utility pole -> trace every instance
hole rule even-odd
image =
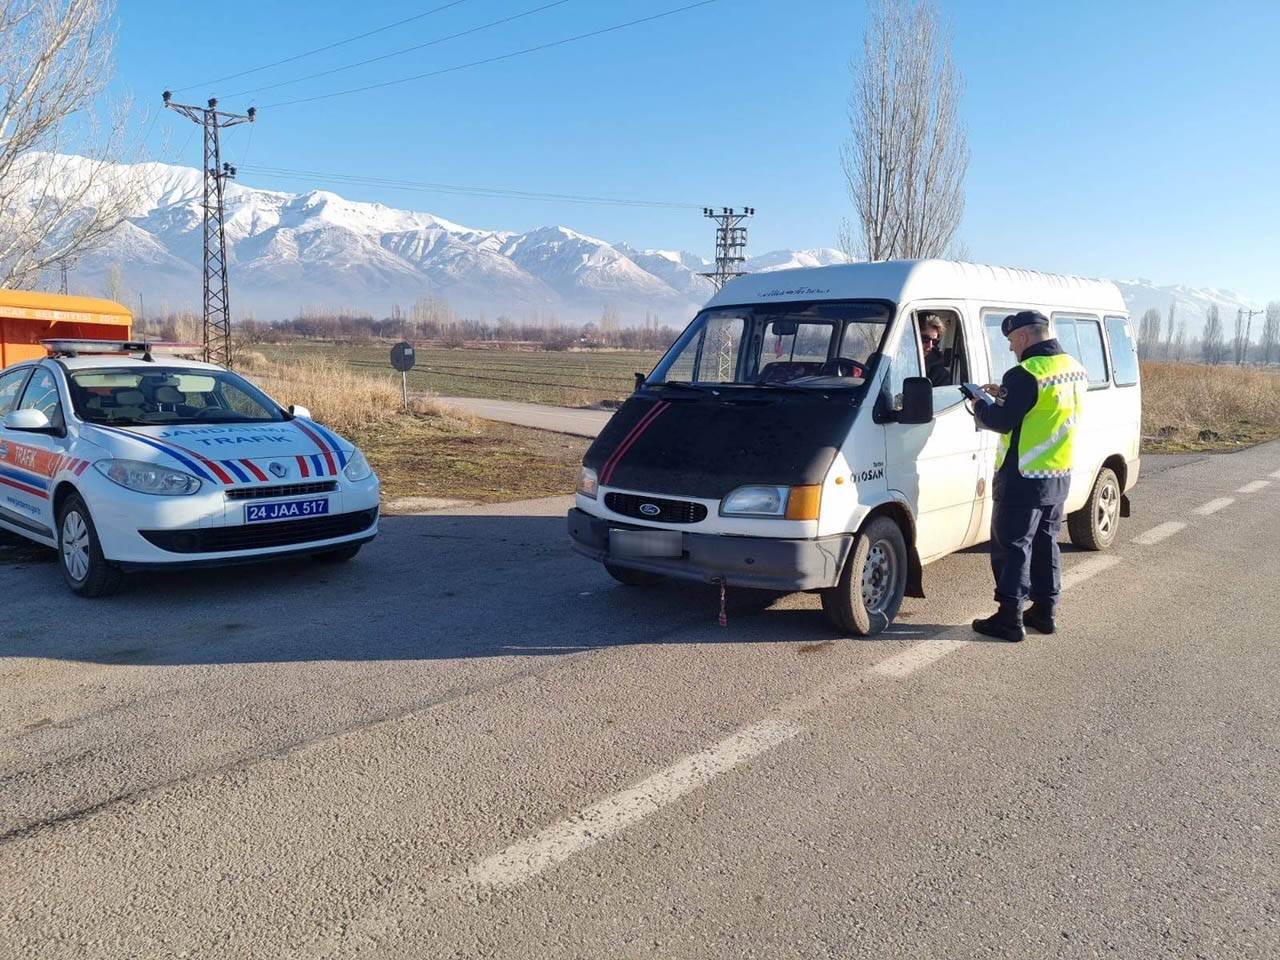
[[[227,276],[224,219],[224,199],[225,181],[236,176],[235,167],[220,160],[220,129],[255,120],[256,108],[250,107],[244,115],[217,110],[217,98],[210,98],[205,108],[171,102],[171,92],[165,91],[163,95],[164,105],[202,126],[204,130],[204,238],[203,253],[204,279],[203,302],[203,343],[205,360],[226,366],[231,363],[229,293]]]
[[[745,250],[747,242],[747,228],[740,225],[744,220],[754,215],[754,208],[744,207],[741,213],[725,206],[719,214],[709,207],[703,210],[704,216],[717,221],[715,271],[700,274],[713,282],[718,292],[729,280],[745,273],[739,267],[745,260]]]
[[[1246,317],[1246,327],[1245,338],[1241,353],[1243,353],[1239,362],[1247,362],[1247,354],[1251,339],[1252,316],[1266,312],[1261,309],[1251,309],[1246,311],[1242,309],[1241,311]]]
[[[68,282],[69,264],[66,258],[62,258],[59,262],[61,278],[60,281],[60,293],[64,295],[68,294],[69,287]]]

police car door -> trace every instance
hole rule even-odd
[[[16,461],[27,480],[17,492],[23,502],[22,511],[27,520],[41,527],[36,532],[55,538],[55,522],[52,512],[52,486],[57,469],[69,441],[66,434],[64,408],[54,372],[43,366],[35,368],[14,410],[34,409],[45,413],[53,429],[48,432],[5,430],[5,443],[13,448],[5,460],[12,465]]]
[[[948,369],[944,384],[933,388],[934,419],[924,424],[886,423],[886,477],[889,488],[902,496],[914,508],[917,526],[917,550],[924,561],[952,552],[973,541],[972,527],[979,498],[980,458],[983,442],[958,388],[973,372],[970,339],[964,328],[962,311],[958,305],[932,301],[912,304],[900,311],[900,338],[891,371],[895,398],[906,376],[922,376],[925,371],[918,327],[921,314],[930,313],[942,319],[946,328],[936,349],[942,351]]]
[[[0,520],[11,527],[30,533],[36,523],[33,513],[37,508],[29,491],[32,487],[33,476],[19,462],[25,458],[19,440],[25,445],[26,435],[18,431],[7,430],[0,426]],[[31,372],[31,366],[0,372],[0,421],[16,406]],[[49,535],[48,530],[37,531]]]

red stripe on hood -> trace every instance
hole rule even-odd
[[[608,459],[601,471],[599,478],[600,483],[608,483],[621,460],[638,439],[648,428],[671,404],[667,401],[659,401],[630,431]]]

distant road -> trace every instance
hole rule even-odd
[[[530,403],[462,397],[439,397],[441,401],[465,410],[481,418],[587,437],[595,437],[612,416],[612,411],[569,408]]]

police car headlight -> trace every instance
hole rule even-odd
[[[349,481],[360,481],[366,479],[373,473],[372,468],[361,451],[357,448],[352,454],[343,472]]]
[[[201,480],[189,474],[143,462],[120,459],[107,459],[94,462],[95,469],[114,483],[133,491],[146,494],[166,496],[178,496],[195,494],[201,487]]]
[[[598,492],[598,480],[597,471],[588,467],[582,466],[580,472],[580,476],[577,491],[580,494],[593,499],[597,498]]]
[[[720,515],[731,516],[775,517],[791,520],[812,520],[818,518],[821,499],[821,485],[777,486],[756,485],[741,487],[731,492],[722,502]]]

